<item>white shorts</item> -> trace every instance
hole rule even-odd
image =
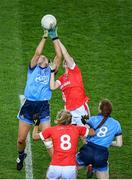
[[[72,111],[70,111],[72,115],[72,124],[83,125],[81,121],[81,116],[86,115],[88,115],[88,113],[90,118],[90,111],[87,103],[85,103],[85,104],[76,109]]]
[[[47,178],[50,179],[60,179],[58,178],[65,179],[76,179],[77,175],[77,173],[76,166],[60,166],[50,165],[47,172]]]

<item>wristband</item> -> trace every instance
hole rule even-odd
[[[55,71],[55,69],[51,70],[51,73],[54,73]]]
[[[42,38],[46,39],[49,38],[44,35],[42,37]]]
[[[59,39],[58,37],[55,37],[51,39],[54,40],[52,41]]]
[[[46,39],[48,38],[43,36],[43,37],[41,38]]]

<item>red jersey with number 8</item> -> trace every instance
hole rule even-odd
[[[59,125],[52,127],[46,129],[40,133],[40,136],[42,140],[49,138],[51,138],[53,143],[53,147],[54,151],[52,159],[50,164],[53,165],[65,166],[76,165],[76,156],[78,141],[79,136],[87,136],[88,134],[87,128],[83,126],[76,126],[69,124],[71,125]]]

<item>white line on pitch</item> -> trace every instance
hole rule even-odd
[[[32,154],[31,145],[30,138],[31,140],[30,136],[30,132],[29,131],[27,138],[26,148],[25,151],[27,154],[27,156],[25,160],[25,165],[26,179],[33,179],[33,175],[32,160]],[[25,99],[24,95],[19,95],[20,103],[22,106],[23,104],[25,100]]]

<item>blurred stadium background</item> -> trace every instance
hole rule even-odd
[[[24,168],[20,173],[16,169],[16,160],[17,152],[16,147],[18,123],[16,116],[19,109],[19,94],[23,94],[26,78],[27,66],[34,53],[34,51],[43,33],[40,23],[42,16],[46,14],[52,14],[57,18],[58,24],[58,33],[60,38],[76,61],[82,71],[86,92],[91,100],[90,104],[91,114],[93,115],[97,113],[97,106],[99,101],[103,98],[108,98],[113,102],[114,110],[112,115],[119,120],[122,126],[124,139],[124,144],[122,148],[110,148],[110,178],[119,179],[128,179],[132,178],[132,130],[131,131],[132,123],[132,61],[132,0],[77,0],[70,1],[60,0],[61,1],[54,0],[50,1],[46,0],[28,0],[1,0],[0,3],[0,85],[0,169],[0,179],[21,179],[25,178],[25,173]],[[31,141],[33,158],[33,173],[35,179],[42,179],[46,172],[50,159],[45,148],[43,147],[41,142],[35,142]],[[51,110],[52,124],[58,110],[62,109],[63,105],[60,90],[53,92],[53,97],[51,101]],[[46,45],[45,54],[51,59],[54,55],[54,50],[50,38]],[[85,170],[79,171],[79,178],[85,179]],[[57,76],[62,73],[61,67]]]

